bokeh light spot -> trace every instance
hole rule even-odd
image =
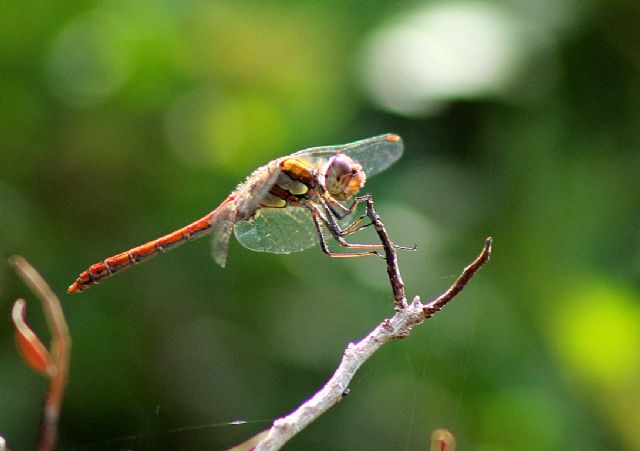
[[[385,108],[407,115],[421,114],[438,111],[442,104],[449,99],[471,98],[503,92],[520,68],[525,48],[514,20],[503,6],[474,2],[458,2],[431,5],[424,9],[399,20],[393,25],[376,33],[370,38],[364,53],[364,70],[365,84],[372,97]]]
[[[550,313],[553,319],[554,344],[561,360],[572,378],[608,387],[613,387],[625,384],[630,378],[637,378],[640,373],[640,306],[629,292],[613,284],[583,280],[571,286],[576,290],[556,302],[556,312]]]
[[[79,17],[63,28],[51,47],[48,59],[48,66],[51,90],[65,103],[84,106],[98,103],[119,90],[130,76],[131,62],[123,41],[126,29],[118,18],[105,11],[95,10]]]
[[[168,142],[173,150],[186,162],[197,166],[204,164],[214,167],[222,167],[241,178],[248,173],[247,160],[260,164],[287,152],[285,141],[287,135],[284,114],[277,105],[258,95],[232,96],[223,94],[211,88],[203,88],[187,94],[178,99],[170,109],[166,119],[165,130]]]

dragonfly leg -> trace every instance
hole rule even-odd
[[[338,233],[342,236],[348,236],[364,229],[372,225],[372,221],[364,225],[359,224],[364,220],[369,218],[366,214],[362,214],[357,218],[342,229],[337,223],[335,228]],[[342,219],[349,215],[348,214],[343,216],[335,213],[335,209],[331,208],[331,205],[328,201],[325,209],[325,213],[327,217],[332,217]],[[352,208],[349,214],[353,213],[356,208]],[[352,205],[356,205],[355,203]]]
[[[330,210],[325,210],[324,215],[319,207],[314,206],[311,211],[316,224],[316,228],[319,232],[322,232],[322,225],[325,225],[329,230],[336,242],[345,248],[356,249],[383,249],[383,244],[359,244],[349,243],[342,237],[345,235],[343,230],[338,225]],[[382,256],[379,252],[369,252],[364,255],[374,254]],[[326,245],[326,240],[323,232],[321,236],[324,240]]]
[[[363,225],[359,225],[364,219],[368,218],[367,215],[362,215],[342,229],[342,236],[348,236],[356,233],[374,224],[370,222]]]
[[[360,203],[365,201],[371,197],[370,193],[362,196],[355,198],[353,203],[348,207],[346,207],[336,200],[332,198],[324,199],[325,207],[325,214],[328,216],[332,216],[341,220],[346,217],[354,213]],[[363,220],[369,217],[365,214],[359,215],[359,217],[342,229],[336,225],[335,229],[339,232],[341,236],[348,236],[356,233],[372,225],[374,223],[370,222],[364,225],[359,225]]]
[[[368,202],[372,201],[372,194],[368,193],[361,196],[357,196],[355,199],[354,204],[355,205],[362,202]],[[412,246],[405,246],[392,243],[392,246],[396,249],[406,250],[410,250],[414,251],[418,248],[416,245]],[[364,225],[349,233],[354,233],[372,225],[373,225],[373,221],[369,223]],[[353,224],[352,222],[346,229],[349,229]],[[366,214],[362,217],[369,217]]]
[[[358,225],[365,219],[369,217],[365,214],[361,215],[349,224],[343,228],[341,228],[334,218],[340,219],[340,220],[355,212],[357,205],[364,199],[356,199],[350,207],[346,207],[334,199],[330,198],[322,199],[322,203],[324,208],[324,212],[321,216],[327,227],[333,227],[333,231],[335,231],[341,236],[348,236],[357,232],[371,225],[371,222],[361,226]],[[329,221],[334,224],[330,226]]]
[[[311,211],[314,222],[320,241],[320,245],[323,253],[329,257],[338,258],[343,258],[360,257],[372,255],[378,256],[384,258],[384,257],[379,251],[353,252],[333,252],[330,250],[325,236],[322,227],[326,223],[320,212],[312,207]],[[370,246],[379,248],[380,246]]]
[[[358,206],[367,197],[362,195],[362,198],[355,198],[353,203],[348,207],[345,206],[335,199],[329,196],[328,198],[324,199],[326,205],[337,219],[342,219],[352,214],[356,210]]]
[[[324,213],[319,216],[332,234],[335,240],[342,246],[348,248],[356,248],[365,249],[369,248],[376,249],[382,249],[384,245],[364,244],[354,244],[346,242],[343,237],[352,235],[372,225],[372,221],[363,225],[359,225],[364,219],[369,217],[366,215],[362,215],[342,229],[337,222],[336,217],[341,220],[340,216],[335,214],[335,209],[330,201],[323,200]],[[362,196],[356,197],[354,203],[348,208],[351,212],[355,211],[356,206],[361,202],[365,202],[371,200],[371,194],[366,194]],[[416,246],[409,247],[391,243],[395,249],[410,250],[416,250]],[[336,202],[335,203],[346,209],[347,208]]]

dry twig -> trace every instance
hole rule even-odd
[[[24,281],[41,301],[51,333],[51,345],[48,351],[35,334],[24,321],[26,302],[20,299],[15,302],[12,315],[16,329],[18,347],[21,354],[29,366],[49,379],[49,386],[44,403],[42,415],[42,422],[38,447],[38,451],[49,451],[54,449],[57,441],[59,416],[63,398],[68,379],[69,361],[71,341],[65,318],[59,300],[45,281],[35,269],[21,256],[10,257],[10,262]]]
[[[463,289],[466,284],[490,258],[492,239],[488,237],[479,256],[469,265],[464,270],[448,290],[428,303],[422,303],[417,296],[411,303],[407,302],[404,293],[404,286],[398,266],[396,250],[376,212],[371,196],[365,196],[361,199],[367,203],[367,215],[373,224],[384,247],[387,270],[394,295],[396,305],[393,317],[384,320],[361,341],[349,344],[337,369],[327,383],[312,397],[287,416],[276,420],[266,436],[254,447],[256,451],[278,450],[289,440],[343,398],[348,391],[349,384],[358,369],[366,360],[386,343],[393,339],[406,337],[414,326],[420,324],[437,313]]]

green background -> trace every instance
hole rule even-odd
[[[67,296],[64,290],[87,265],[178,228],[212,210],[251,171],[271,159],[305,147],[348,142],[387,132],[400,133],[407,145],[402,160],[366,184],[393,239],[419,249],[399,256],[408,296],[433,297],[446,288],[480,250],[486,236],[494,236],[494,257],[453,303],[406,338],[387,345],[364,366],[352,382],[350,396],[289,443],[289,449],[426,449],[433,428],[450,428],[462,450],[640,450],[640,3],[623,1],[559,2],[527,0],[496,2],[235,2],[175,1],[1,2],[0,22],[0,370],[0,432],[14,450],[34,449],[45,381],[25,367],[14,350],[10,312],[14,298],[28,298],[28,321],[47,338],[40,306],[8,267],[6,256],[20,253],[39,269],[61,297],[74,341],[70,381],[60,424],[61,449],[221,449],[238,443],[304,401],[332,374],[347,343],[359,339],[394,310],[382,260],[327,260],[317,248],[287,257],[251,252],[232,242],[226,270],[213,264],[205,238],[117,276],[81,295]],[[266,420],[248,425],[228,425],[235,420]],[[210,424],[199,430],[175,429]]]

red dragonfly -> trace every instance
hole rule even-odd
[[[122,270],[212,231],[212,256],[219,265],[225,267],[229,240],[233,230],[240,244],[251,250],[283,254],[302,251],[319,243],[323,252],[330,257],[356,257],[379,254],[375,249],[381,249],[381,244],[348,244],[344,238],[371,224],[361,225],[364,214],[344,226],[340,225],[356,211],[358,198],[348,207],[342,204],[354,196],[363,186],[367,178],[384,170],[401,157],[403,150],[402,138],[394,134],[386,134],[343,145],[309,148],[274,160],[256,170],[241,184],[214,210],[195,222],[162,237],[108,258],[92,265],[77,278],[68,289],[69,293],[79,292]],[[349,249],[369,249],[368,251],[332,252],[328,247],[325,229],[342,246]]]

